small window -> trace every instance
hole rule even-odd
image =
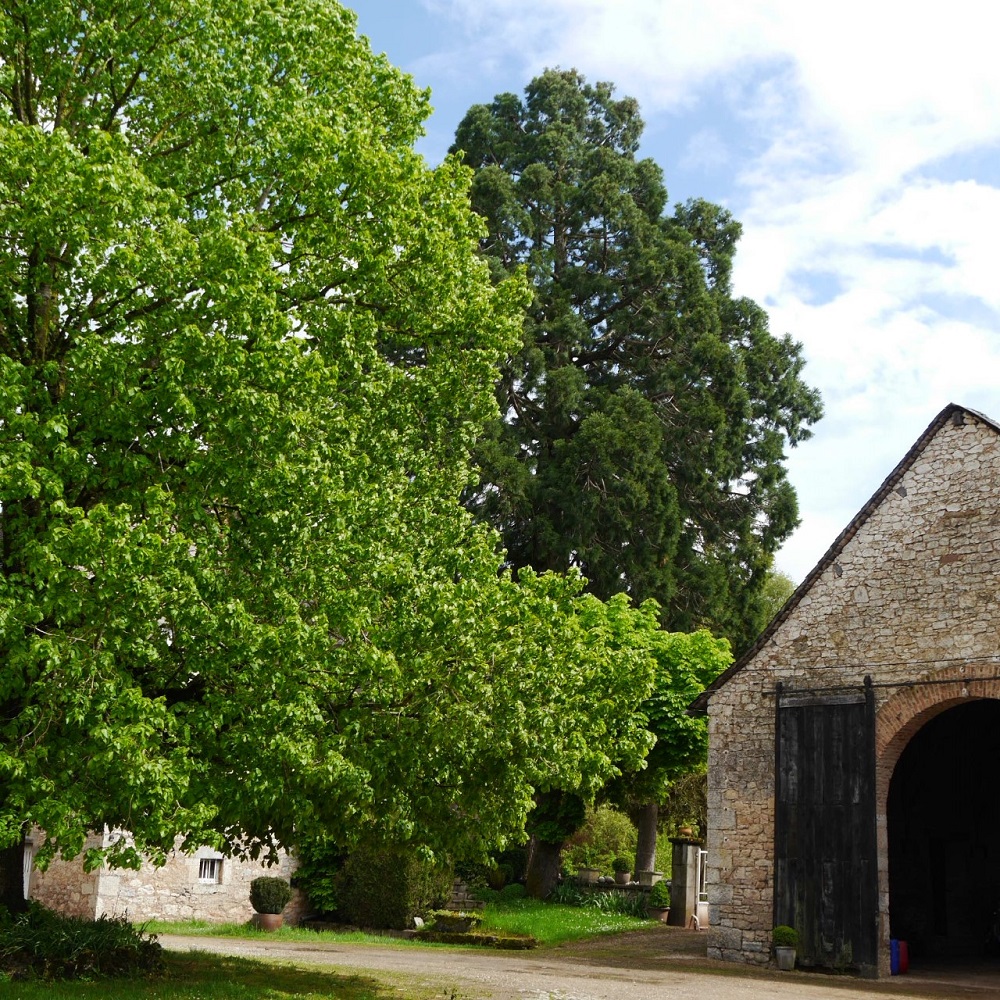
[[[220,883],[222,879],[222,858],[201,858],[199,862],[198,880],[202,883]]]

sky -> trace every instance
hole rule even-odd
[[[590,81],[612,81],[620,95],[637,97],[647,126],[639,155],[652,157],[663,169],[672,203],[700,196],[726,206],[744,226],[734,274],[734,291],[765,306],[774,334],[789,334],[803,345],[806,381],[820,390],[826,411],[810,440],[789,451],[788,472],[799,497],[801,525],[778,553],[775,566],[799,583],[941,409],[952,401],[1000,420],[1000,60],[995,53],[1000,5],[962,0],[934,4],[897,0],[843,0],[835,5],[786,0],[354,0],[361,34],[430,92],[434,112],[418,148],[430,163],[440,163],[467,108],[504,92],[522,94],[530,79],[546,67],[576,68]]]

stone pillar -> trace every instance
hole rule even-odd
[[[670,913],[668,921],[669,925],[686,927],[692,915],[697,915],[698,895],[698,857],[701,846],[700,842],[685,838],[671,838],[672,850],[672,873]]]

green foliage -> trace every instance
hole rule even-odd
[[[759,631],[767,626],[795,591],[796,586],[793,580],[785,574],[777,571],[769,571],[761,591],[759,603],[760,608]]]
[[[277,877],[261,876],[252,880],[250,887],[250,899],[252,907],[256,912],[264,914],[280,914],[292,898],[292,890],[287,880]]]
[[[499,898],[503,901],[508,902],[524,898],[525,894],[525,886],[519,883],[510,883],[502,888],[499,893]]]
[[[604,872],[613,871],[612,862],[615,857],[634,857],[636,844],[636,829],[628,816],[606,804],[588,810],[586,822],[569,841],[563,855],[564,867],[574,873],[579,867],[594,867]],[[625,870],[631,870],[631,862],[628,866]]]
[[[539,795],[530,817],[528,830],[539,840],[548,844],[560,844],[581,827],[586,817],[586,806],[582,797],[572,792],[552,790]]]
[[[661,827],[671,836],[678,836],[680,826],[689,825],[694,829],[696,835],[703,835],[707,828],[707,768],[702,766],[670,782],[665,796],[662,800],[660,813]]]
[[[564,882],[556,887],[549,896],[548,903],[588,908],[599,912],[641,918],[646,918],[646,896],[639,892],[632,893],[621,890],[591,889],[584,890],[569,882]]]
[[[798,946],[799,940],[798,932],[792,927],[787,925],[778,925],[772,929],[772,944],[776,947],[790,947],[794,948]]]
[[[162,950],[159,944],[124,919],[102,916],[95,921],[61,916],[32,902],[27,911],[14,917],[0,920],[0,971],[14,978],[64,979],[150,976],[162,971]]]
[[[403,929],[411,926],[413,917],[441,907],[447,901],[453,878],[452,870],[444,865],[422,859],[411,847],[366,845],[353,850],[336,879],[338,914],[344,921],[367,928],[388,928]]]
[[[646,901],[641,893],[633,893],[617,890],[595,890],[584,894],[583,906],[605,913],[609,913],[640,918],[646,918]]]
[[[611,865],[612,872],[619,873],[629,873],[632,869],[632,861],[627,858],[620,856],[613,858]]]
[[[320,915],[333,915],[337,909],[336,877],[347,857],[347,853],[337,846],[324,839],[318,838],[301,844],[296,848],[296,856],[299,863],[293,878],[293,884],[299,887],[306,893],[311,911]]]
[[[646,898],[646,902],[648,906],[658,908],[670,908],[670,888],[669,883],[661,879],[652,886]]]
[[[797,502],[784,468],[785,448],[804,439],[821,412],[818,394],[803,382],[801,347],[790,339],[771,336],[764,311],[751,300],[733,297],[729,280],[741,227],[724,208],[696,199],[666,214],[667,194],[659,166],[636,156],[643,126],[635,100],[616,97],[610,83],[588,84],[576,71],[547,70],[528,84],[523,99],[508,93],[470,109],[458,128],[454,148],[474,170],[473,205],[487,222],[480,249],[496,278],[524,269],[533,289],[520,351],[510,355],[498,387],[500,413],[476,448],[483,484],[468,493],[469,509],[501,530],[511,566],[559,570],[579,566],[594,593],[604,597],[624,589],[639,600],[658,599],[665,628],[687,632],[704,626],[729,637],[740,649],[757,633],[759,592],[776,549],[797,524]]]
[[[132,0],[89,6],[39,0],[0,12],[0,695],[0,847],[30,821],[48,831],[37,861],[80,853],[88,829],[125,827],[135,836],[89,854],[87,864],[139,865],[141,852],[162,860],[178,836],[255,857],[311,838],[400,840],[469,858],[520,841],[535,789],[560,787],[589,798],[619,766],[639,766],[650,742],[641,722],[619,707],[649,694],[653,670],[645,638],[656,626],[655,610],[583,596],[580,580],[498,573],[498,538],[458,504],[470,481],[469,452],[498,411],[494,391],[499,361],[517,348],[528,294],[520,277],[493,284],[475,248],[484,224],[468,208],[470,173],[453,158],[431,170],[413,149],[429,99],[356,34],[355,16],[333,0],[151,0],[137,17]]]
[[[547,899],[550,903],[574,906],[582,906],[585,898],[586,894],[582,889],[578,888],[576,884],[570,881],[564,881],[555,886]]]

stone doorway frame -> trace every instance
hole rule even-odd
[[[876,710],[875,729],[876,753],[876,818],[878,865],[879,960],[878,967],[879,978],[890,976],[890,958],[888,842],[887,804],[890,783],[901,754],[913,737],[931,719],[953,707],[975,700],[1000,700],[1000,680],[997,663],[963,662],[935,671],[917,680],[900,683],[898,689]]]

